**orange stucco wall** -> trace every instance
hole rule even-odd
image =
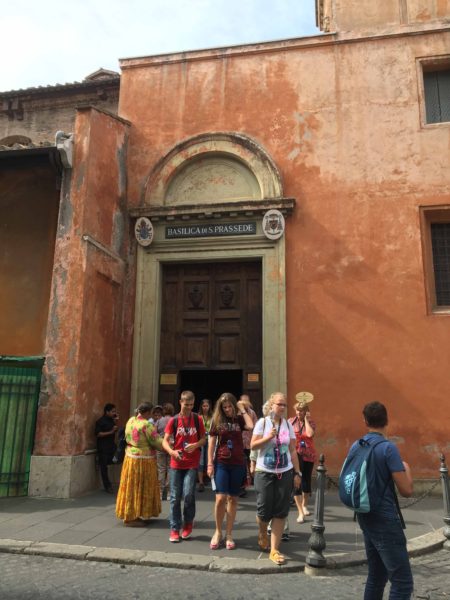
[[[399,23],[400,12],[399,8],[400,0],[385,0],[382,2],[372,2],[368,0],[332,0],[331,4],[334,5],[332,9],[335,16],[335,27],[331,28],[343,31],[348,31],[387,25]]]
[[[80,454],[95,446],[93,431],[95,419],[102,415],[104,403],[114,402],[123,413],[128,412],[131,328],[123,328],[122,305],[130,303],[127,269],[129,226],[125,210],[125,157],[128,125],[124,121],[94,109],[78,110],[74,133],[76,141],[73,170],[67,172],[62,193],[55,253],[55,262],[48,328],[44,381],[38,417],[34,455],[67,455]]]
[[[334,42],[332,38],[269,44],[240,49],[204,52],[123,61],[119,114],[132,122],[128,167],[130,206],[141,203],[147,178],[157,161],[178,142],[196,134],[219,131],[235,131],[252,137],[268,151],[283,175],[284,196],[297,198],[297,208],[286,223],[288,395],[293,404],[295,393],[303,388],[315,392],[314,417],[318,424],[317,448],[325,453],[330,471],[336,473],[350,442],[363,431],[361,408],[367,402],[376,399],[386,402],[391,416],[390,434],[397,436],[403,456],[412,463],[415,476],[437,476],[437,450],[450,448],[450,422],[449,411],[450,315],[427,315],[418,206],[450,204],[449,125],[423,128],[420,121],[417,58],[448,53],[450,36],[448,32],[348,43]]]
[[[0,182],[0,294],[1,298],[0,325],[0,355],[26,356],[43,354],[45,343],[46,329],[53,263],[53,257],[59,198],[56,173],[50,164],[48,154],[39,157],[16,160],[7,167],[4,160]]]
[[[390,28],[419,23],[425,24],[440,20],[450,16],[450,0],[383,0],[383,2],[373,2],[373,0],[315,0],[322,4],[323,18],[322,26],[328,31],[349,32],[356,35],[360,32],[375,31],[379,32]]]

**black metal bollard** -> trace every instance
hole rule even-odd
[[[306,559],[306,564],[310,569],[306,568],[305,573],[314,574],[315,569],[322,569],[326,567],[327,563],[326,559],[323,555],[323,551],[326,546],[324,535],[325,526],[324,525],[324,495],[326,483],[326,469],[324,465],[325,456],[321,453],[319,461],[319,465],[316,470],[317,472],[317,486],[314,510],[314,519],[311,527],[312,533],[309,540],[309,550]]]
[[[449,549],[450,551],[450,495],[448,473],[448,469],[446,465],[445,458],[444,454],[441,454],[440,459],[441,464],[440,469],[440,474],[442,486],[443,499],[444,507],[444,518],[443,518],[445,525],[443,533],[446,538],[446,542],[444,542],[444,548]]]

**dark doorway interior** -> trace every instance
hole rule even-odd
[[[198,398],[205,397],[215,401],[225,390],[239,395],[244,390],[250,394],[254,407],[259,410],[262,400],[262,268],[261,261],[232,261],[228,263],[219,262],[168,264],[163,266],[163,275],[161,295],[160,368],[159,402],[171,401],[177,404],[180,389],[192,389]]]
[[[181,370],[179,374],[179,395],[184,390],[190,390],[194,392],[196,399],[195,410],[198,411],[201,400],[207,398],[211,400],[213,405],[220,395],[224,392],[230,392],[235,395],[238,400],[242,392],[242,380],[243,374],[242,370]]]

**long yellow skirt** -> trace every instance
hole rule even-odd
[[[157,517],[161,511],[160,491],[157,472],[156,459],[152,457],[136,458],[125,456],[122,468],[119,489],[116,504],[116,516],[120,519],[127,521],[131,521],[139,518],[146,519],[153,517]]]

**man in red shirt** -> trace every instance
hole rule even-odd
[[[195,514],[195,489],[200,456],[200,448],[206,443],[206,436],[203,421],[192,410],[194,406],[195,397],[192,391],[182,391],[180,398],[180,413],[171,418],[166,427],[163,443],[163,448],[171,456],[170,467],[170,538],[170,542],[180,542],[180,528],[181,530],[181,539],[187,539],[191,536]],[[181,504],[182,497],[184,497],[183,518],[182,523]]]

